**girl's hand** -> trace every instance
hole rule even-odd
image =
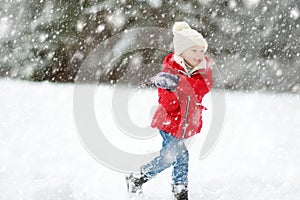
[[[177,76],[169,73],[163,72],[159,72],[154,78],[154,82],[156,86],[160,88],[165,89],[172,91],[174,91],[176,88],[179,82],[179,79],[181,79]]]
[[[202,75],[206,75],[210,73],[211,73],[212,69],[212,63],[213,63],[212,59],[207,56],[204,57],[204,58],[206,62],[206,64],[205,68],[199,70]]]
[[[205,56],[206,62],[206,69],[211,69],[212,67],[213,60],[209,57],[207,56]]]

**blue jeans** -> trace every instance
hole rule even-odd
[[[142,171],[147,177],[152,178],[164,170],[173,165],[172,180],[174,185],[187,184],[188,182],[188,168],[189,154],[187,149],[183,141],[178,139],[166,132],[160,130],[160,133],[163,139],[162,148],[160,151],[160,155],[142,167]]]

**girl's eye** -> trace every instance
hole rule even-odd
[[[196,52],[196,50],[191,50],[194,52]]]

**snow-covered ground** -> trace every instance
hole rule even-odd
[[[76,128],[73,115],[73,95],[74,85],[70,84],[35,83],[0,79],[0,103],[1,107],[0,122],[0,200],[7,200],[23,199],[28,200],[65,200],[70,199],[83,200],[123,200],[127,198],[124,174],[105,167],[96,161],[86,150],[81,143]],[[216,147],[210,155],[203,160],[198,159],[201,145],[205,138],[205,132],[210,121],[210,110],[205,114],[203,134],[197,135],[193,144],[190,149],[190,168],[189,179],[190,199],[195,200],[203,199],[208,200],[260,200],[295,200],[300,198],[300,157],[300,96],[293,94],[275,94],[232,92],[227,91],[226,96],[226,117],[222,131],[222,135]],[[146,126],[151,119],[151,112],[144,107],[151,107],[156,104],[156,92],[152,90],[146,90],[134,95],[128,104],[132,120],[141,119]],[[114,122],[110,121],[111,115],[109,104],[114,88],[107,86],[98,86],[95,97],[95,112],[98,120],[106,120],[104,130],[111,130],[112,134],[118,134]],[[170,179],[170,168],[144,186],[145,199],[170,199],[171,195]],[[111,138],[121,148],[131,147],[130,151],[143,150],[138,143],[134,145],[128,140],[120,140],[121,136]],[[145,151],[158,151],[161,142],[158,136],[149,143],[142,141]],[[140,114],[145,111],[145,115]]]

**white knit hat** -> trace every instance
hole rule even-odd
[[[183,22],[175,22],[175,24],[173,26],[172,31],[174,36],[173,38],[174,52],[176,55],[180,55],[182,53],[187,49],[193,46],[199,45],[204,47],[206,52],[208,45],[206,41],[200,33],[190,27],[186,22],[182,21]]]

